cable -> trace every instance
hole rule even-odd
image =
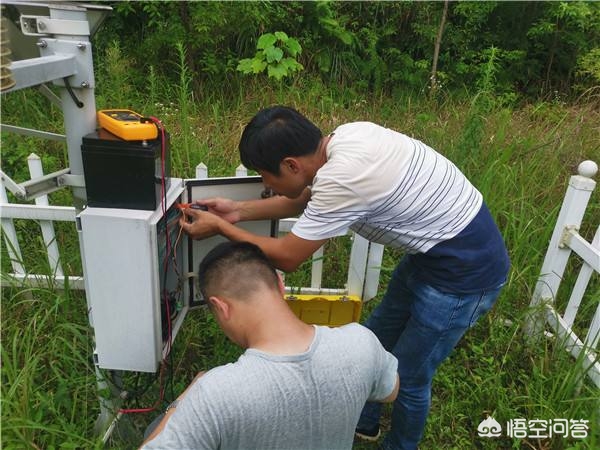
[[[84,103],[79,100],[75,95],[70,84],[68,77],[64,77],[63,80],[65,84],[65,89],[66,87],[67,91],[78,108],[82,108],[84,107]]]
[[[159,382],[160,390],[159,398],[152,407],[141,408],[120,409],[119,413],[144,413],[154,411],[163,402],[165,389],[164,380],[164,374],[167,363],[166,357],[172,357],[171,353],[172,343],[171,314],[167,286],[167,281],[170,253],[173,249],[171,243],[168,223],[167,210],[166,173],[165,175],[166,152],[166,138],[164,126],[160,120],[152,116],[148,118],[154,122],[160,132],[161,142],[161,203],[162,219],[165,225],[165,238],[164,273],[161,297],[164,301],[167,326],[167,341],[165,351],[165,355],[161,361]],[[170,376],[171,397],[174,397],[173,393],[172,372]],[[169,366],[170,371],[172,371],[172,362]]]
[[[165,255],[164,289],[165,307],[167,319],[167,328],[168,326],[166,353],[165,358],[169,356],[169,383],[171,394],[171,398],[174,398],[173,379],[173,361],[171,352],[172,346],[172,339],[170,299],[166,284],[168,275],[168,266],[170,254],[174,251],[170,238],[168,217],[167,214],[167,204],[166,181],[165,169],[166,163],[166,139],[164,126],[160,120],[152,116],[149,118],[159,127],[161,134],[161,176],[162,200],[163,219],[165,223],[166,254]]]
[[[163,294],[166,307],[167,323],[168,330],[167,337],[167,346],[166,355],[170,354],[171,346],[172,345],[171,338],[172,331],[171,328],[171,315],[166,282],[168,274],[168,265],[172,248],[170,237],[167,214],[166,181],[165,171],[166,153],[166,140],[164,127],[161,121],[157,117],[151,116],[148,118],[156,124],[161,136],[161,205],[165,227],[166,252],[164,263],[164,279]]]
[[[157,126],[161,133],[161,175],[162,203],[163,219],[165,222],[165,231],[166,251],[164,265],[164,297],[168,331],[167,336],[167,342],[165,358],[169,356],[169,384],[172,398],[174,397],[173,388],[173,373],[172,371],[173,363],[171,351],[172,347],[172,335],[171,322],[170,299],[167,289],[168,265],[170,258],[170,252],[174,252],[170,237],[167,210],[167,203],[166,180],[165,170],[166,162],[166,139],[164,126],[160,120],[152,116],[150,118]]]

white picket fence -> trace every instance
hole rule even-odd
[[[4,238],[13,271],[2,275],[2,286],[15,285],[62,288],[67,282],[70,289],[85,290],[83,276],[75,275],[64,275],[61,265],[60,256],[54,232],[53,222],[60,221],[76,222],[76,211],[74,207],[50,206],[46,195],[36,198],[35,205],[9,203],[3,179],[0,176],[0,215]],[[350,254],[346,286],[342,288],[328,288],[322,286],[323,274],[323,247],[317,250],[312,257],[311,274],[311,285],[303,287],[285,287],[288,292],[307,294],[356,295],[364,301],[370,300],[377,294],[381,264],[384,247],[379,244],[372,243],[357,235],[352,234],[352,247]],[[15,219],[31,219],[39,222],[47,252],[50,274],[39,274],[29,273],[24,266],[22,253],[13,221]],[[44,176],[40,158],[33,154],[28,157],[28,162],[31,178],[35,179]],[[290,231],[296,218],[279,220],[279,232],[282,234]],[[208,179],[208,168],[202,163],[196,167],[196,179]],[[246,168],[240,165],[235,172],[236,177],[248,177]]]
[[[584,339],[578,338],[573,329],[581,303],[592,275],[600,271],[600,226],[591,244],[584,240],[578,232],[592,192],[597,184],[592,178],[597,173],[597,164],[591,161],[586,161],[579,165],[578,174],[571,177],[531,302],[533,312],[527,324],[527,331],[532,338],[547,335],[549,327],[573,356],[582,360],[582,368],[596,385],[600,388],[600,364],[598,350],[598,343],[600,339],[600,304],[588,325],[577,322],[579,327],[588,330]],[[53,222],[60,221],[76,222],[76,211],[74,207],[48,205],[46,195],[35,198],[36,205],[8,203],[4,180],[0,178],[0,213],[2,230],[13,272],[2,274],[1,285],[48,286],[59,288],[67,282],[70,289],[84,290],[83,277],[78,275],[64,275],[61,265],[60,256],[54,233]],[[383,250],[383,246],[371,243],[359,236],[354,235],[348,270],[348,283],[344,289],[330,289],[322,287],[323,247],[313,255],[310,287],[300,288],[304,294],[358,294],[365,302],[377,294]],[[23,264],[23,259],[13,219],[26,219],[38,221],[46,248],[51,274],[29,274]],[[573,253],[582,259],[582,267],[565,310],[561,315],[556,308],[556,297],[569,258]],[[43,173],[40,158],[33,154],[27,159],[32,179],[41,177]],[[196,178],[208,178],[208,170],[204,164],[199,164],[196,169]],[[280,233],[289,231],[295,219],[280,220]],[[245,168],[241,166],[236,169],[236,176],[248,176]],[[600,294],[590,296],[597,301]]]
[[[592,275],[600,273],[600,226],[597,225],[595,235],[591,243],[587,242],[578,232],[596,182],[592,178],[598,171],[597,163],[590,161],[583,161],[578,168],[578,174],[571,177],[537,282],[531,302],[532,314],[527,325],[528,332],[534,342],[544,334],[558,338],[556,342],[564,345],[574,358],[580,360],[582,369],[589,376],[596,386],[600,387],[600,356],[598,352],[598,343],[600,339],[600,292],[591,293],[589,300],[598,303],[593,317],[587,326],[579,317],[578,326],[583,329],[587,328],[586,338],[582,339],[576,335],[573,329],[580,306]],[[556,302],[560,284],[563,279],[568,260],[572,254],[582,259],[582,265],[564,313],[560,314],[557,309]],[[552,330],[549,334],[546,327]]]
[[[76,209],[71,206],[50,206],[46,195],[36,197],[34,205],[10,203],[8,201],[4,178],[0,178],[0,210],[1,224],[4,240],[13,271],[9,273],[3,273],[1,280],[2,286],[20,285],[38,287],[61,287],[67,283],[71,289],[84,290],[83,276],[65,276],[62,269],[59,251],[55,235],[53,222],[63,221],[75,223],[76,219]],[[14,224],[15,219],[35,220],[39,223],[47,253],[50,270],[49,274],[39,274],[29,273],[24,266],[24,260]],[[37,155],[31,154],[27,159],[30,175],[32,180],[43,177],[43,170],[41,160]]]

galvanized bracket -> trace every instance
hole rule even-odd
[[[4,91],[3,93],[14,91],[52,81],[77,74],[78,70],[78,65],[74,54],[62,54],[60,55],[52,53],[44,57],[33,58],[24,60],[15,61],[11,63],[10,68],[13,78],[16,82],[14,86]]]
[[[20,17],[21,29],[24,35],[35,36],[58,35],[89,36],[90,32],[89,23],[86,21],[58,19],[51,18],[47,16],[21,15]]]
[[[95,83],[91,45],[90,41],[79,41],[49,38],[43,38],[38,43],[42,57],[54,55],[68,55],[74,57],[75,72],[69,79],[70,85],[75,88],[95,89]],[[60,78],[52,80],[54,85],[61,86],[65,86],[64,80]]]
[[[0,170],[0,176],[5,184],[6,188],[18,198],[22,200],[32,200],[40,196],[48,194],[68,186],[79,187],[86,187],[83,175],[71,175],[69,167],[62,170],[49,174],[21,183],[17,183]]]

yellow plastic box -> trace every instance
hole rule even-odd
[[[362,305],[361,299],[357,296],[323,295],[289,295],[285,297],[288,304],[292,310],[300,319],[306,323],[320,325],[324,325],[333,327],[359,321]]]

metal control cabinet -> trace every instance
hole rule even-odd
[[[174,256],[170,254],[169,271],[165,274],[165,233],[162,206],[153,211],[88,207],[78,215],[85,272],[84,276],[96,346],[95,353],[96,364],[103,369],[155,372],[164,356],[167,343],[164,332],[165,314],[163,302],[164,293],[181,289],[180,303],[171,322],[171,339],[174,340],[191,305],[198,303],[201,299],[197,289],[195,273],[199,262],[212,247],[225,239],[218,237],[201,240],[192,240],[182,233]],[[215,178],[203,180],[184,180],[172,178],[165,205],[170,224],[169,233],[173,245],[179,233],[174,203],[218,196],[239,200],[260,199],[263,186],[260,177],[239,178]],[[269,221],[257,221],[238,224],[254,233],[265,235],[275,235],[276,223]]]
[[[88,207],[79,214],[85,274],[84,275],[86,291],[91,309],[90,313],[95,333],[97,363],[101,368],[155,372],[162,357],[163,347],[161,325],[159,244],[157,226],[162,216],[161,207],[154,211]],[[171,206],[184,191],[182,180],[172,179],[167,196],[167,206]],[[187,305],[178,315],[177,329],[187,311]],[[174,328],[172,334],[177,334]]]

